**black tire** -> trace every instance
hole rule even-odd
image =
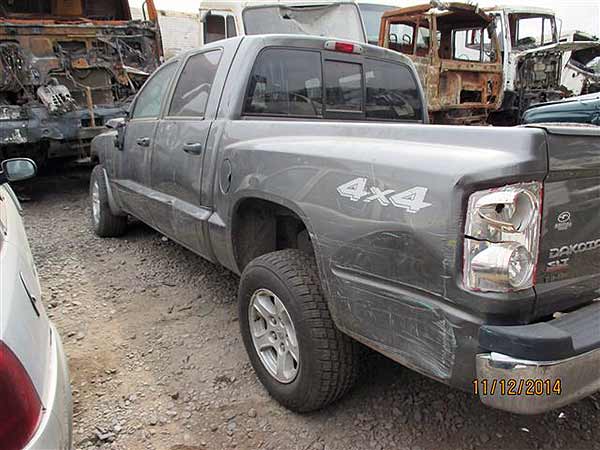
[[[316,263],[313,257],[299,250],[283,250],[261,256],[250,262],[242,274],[239,291],[239,308],[241,335],[252,365],[258,377],[271,396],[288,409],[297,412],[307,412],[320,409],[342,397],[352,386],[358,377],[360,345],[339,331],[335,326],[322,291]],[[260,289],[267,289],[277,296],[287,310],[295,329],[300,357],[296,376],[294,380],[286,384],[279,381],[264,366],[253,343],[250,328],[249,308],[253,294]]]
[[[90,182],[90,198],[92,202],[91,215],[91,220],[93,229],[96,235],[103,238],[110,237],[117,237],[121,236],[125,233],[127,226],[127,216],[122,216],[114,215],[111,210],[109,205],[107,188],[102,167],[101,165],[96,165],[92,172]],[[94,202],[93,195],[96,183],[97,187],[99,204],[98,207],[98,214],[95,218],[93,202]]]

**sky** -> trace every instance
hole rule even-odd
[[[600,35],[600,0],[489,0],[482,0],[477,3],[483,6],[488,6],[497,4],[506,5],[527,5],[554,9],[559,17],[562,21],[562,31],[577,30],[586,31],[596,35]],[[157,8],[166,10],[188,12],[194,13],[198,11],[200,0],[154,0]],[[383,0],[382,3],[393,3],[399,6],[420,3],[428,3],[428,0],[416,2],[412,0],[407,1],[403,0]],[[144,0],[130,0],[131,6],[136,7],[140,7]],[[278,0],[268,0],[274,2]]]

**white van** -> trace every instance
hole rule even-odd
[[[241,35],[266,34],[305,34],[323,36],[332,36],[344,39],[361,42],[367,42],[364,27],[359,9],[355,2],[349,1],[336,1],[296,0],[274,1],[269,2],[254,0],[236,1],[200,0],[200,35],[201,45],[223,39]]]

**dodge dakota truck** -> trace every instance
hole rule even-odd
[[[600,128],[544,126],[509,128],[429,125],[423,92],[414,65],[406,56],[380,47],[314,36],[258,35],[221,40],[170,60],[155,72],[136,96],[129,117],[92,141],[101,161],[92,172],[90,185],[91,219],[96,235],[112,238],[124,234],[131,215],[201,256],[240,274],[239,311],[241,334],[252,365],[268,392],[286,407],[299,412],[318,409],[341,397],[355,381],[365,345],[412,369],[447,384],[476,393],[485,404],[517,413],[536,414],[567,404],[600,390]]]

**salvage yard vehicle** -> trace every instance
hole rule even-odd
[[[72,404],[67,363],[59,334],[46,315],[42,300],[40,284],[21,217],[22,211],[16,196],[7,183],[26,179],[35,175],[36,167],[33,161],[23,158],[6,160],[1,163],[0,180],[0,446],[3,450],[72,450]]]
[[[379,39],[379,45],[406,55],[414,62],[425,90],[430,118],[433,123],[446,124],[485,124],[490,111],[498,109],[502,102],[503,85],[501,52],[494,28],[494,18],[484,13],[477,6],[451,2],[440,9],[427,4],[388,11],[382,15]]]
[[[591,42],[559,42],[556,18],[553,10],[526,6],[513,6],[509,7],[485,9],[488,13],[496,18],[496,28],[502,49],[504,90],[502,107],[497,111],[491,113],[489,122],[494,125],[515,125],[521,122],[522,115],[529,107],[539,103],[557,101],[565,97],[565,92],[562,86],[563,55],[567,52],[585,49],[598,44]]]
[[[568,98],[561,101],[539,104],[532,107],[524,113],[522,122],[525,124],[538,123],[555,123],[559,122],[576,123],[582,123],[596,125],[600,125],[600,92],[581,96]]]
[[[0,141],[0,160],[14,156],[28,156],[41,165],[49,158],[69,157],[74,158],[89,156],[89,145],[92,138],[105,130],[104,125],[111,118],[124,116],[129,101],[150,74],[160,63],[162,51],[156,11],[151,0],[146,2],[148,20],[132,21],[127,0],[68,0],[44,1],[40,0],[16,1],[2,0],[0,4]]]
[[[305,34],[323,36],[335,36],[343,39],[367,42],[359,9],[353,1],[308,0],[285,0],[280,2],[259,0],[200,0],[201,45],[240,35],[273,34]]]
[[[299,412],[319,409],[341,397],[357,377],[361,353],[359,342],[418,372],[452,386],[476,393],[486,405],[518,413],[534,414],[560,407],[600,390],[600,303],[598,299],[600,284],[600,129],[593,127],[481,127],[428,125],[424,96],[414,65],[406,55],[371,45],[312,36],[268,35],[224,39],[169,61],[155,72],[138,94],[126,122],[92,140],[101,162],[93,171],[90,184],[92,226],[97,236],[112,237],[124,234],[132,215],[190,250],[241,275],[238,299],[241,334],[251,363],[268,392],[286,407]]]
[[[565,52],[563,58],[562,87],[571,95],[576,96],[600,92],[600,39],[587,33],[579,31],[575,31],[561,37],[561,42],[590,42],[596,45],[581,49],[569,51]]]

